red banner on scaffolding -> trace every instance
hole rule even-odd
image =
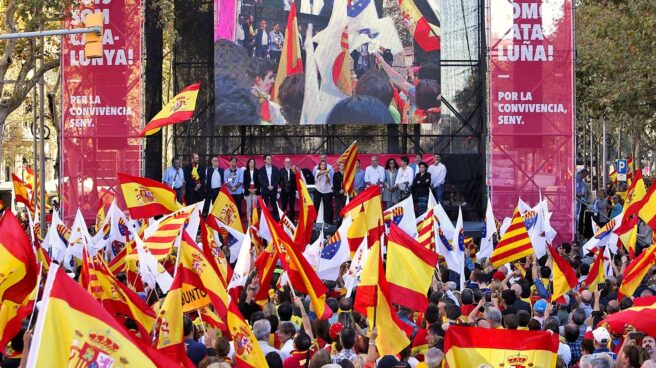
[[[557,230],[560,241],[570,241],[573,237],[575,155],[573,57],[573,5],[571,0],[556,2],[544,2],[540,0],[490,0],[488,18],[490,57],[490,182],[493,207],[497,218],[510,217],[519,197],[529,203],[537,203],[540,193],[547,199],[552,213],[551,224]]]
[[[62,68],[62,132],[60,189],[64,220],[70,223],[79,208],[86,219],[93,219],[103,195],[117,188],[117,172],[140,176],[141,170],[141,140],[137,137],[142,127],[142,101],[141,56],[142,21],[141,0],[109,0],[111,1],[81,2],[80,8],[73,10],[71,18],[64,22],[64,27],[68,29],[84,27],[85,16],[93,12],[102,12],[104,21],[103,44],[103,58],[91,59],[84,58],[84,35],[63,36],[61,62]]]

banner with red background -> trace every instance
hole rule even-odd
[[[92,12],[102,12],[104,21],[103,44],[103,58],[89,60],[84,57],[84,44],[82,35],[63,36],[61,61],[62,73],[62,131],[60,189],[64,220],[70,224],[79,207],[86,219],[94,219],[102,194],[117,188],[117,172],[141,176],[141,139],[137,138],[142,125],[142,101],[141,56],[142,19],[141,0],[105,0],[83,2],[62,25],[67,29],[84,27],[84,17]]]
[[[570,241],[573,237],[575,155],[573,57],[573,5],[571,0],[548,2],[541,0],[488,0],[488,30],[490,53],[490,184],[494,213],[500,219],[511,216],[519,197],[528,203],[535,204],[539,199],[540,192],[548,201],[549,207],[553,214],[551,224],[557,230],[560,241]]]

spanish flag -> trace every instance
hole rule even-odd
[[[342,187],[344,191],[344,195],[347,195],[352,197],[355,195],[354,186],[354,182],[356,170],[356,163],[358,155],[358,150],[357,141],[354,141],[346,150],[340,157],[337,161],[337,165],[342,162],[344,163],[344,171]]]
[[[638,212],[642,206],[643,200],[646,196],[647,192],[644,181],[642,175],[642,173],[639,169],[635,174],[634,180],[631,185],[631,186],[627,191],[627,199],[624,206],[624,214],[623,218],[627,219],[632,215]]]
[[[201,223],[200,225],[201,229],[202,249],[206,258],[215,260],[211,264],[216,267],[215,271],[218,273],[224,286],[227,287],[229,281],[231,280],[233,271],[228,262],[225,255],[215,240],[213,231],[201,217]]]
[[[180,204],[176,202],[176,195],[174,191],[164,184],[150,179],[119,173],[117,174],[120,181],[123,195],[131,217],[134,219],[143,218],[148,218],[171,213],[181,208]]]
[[[159,131],[162,126],[164,126],[178,123],[192,119],[196,106],[196,102],[200,87],[200,82],[187,87],[169,101],[163,108],[146,126],[139,135],[140,138],[147,135],[151,135]]]
[[[656,229],[656,185],[652,184],[651,188],[642,201],[641,206],[638,212],[639,217],[648,225],[653,229]]]
[[[211,258],[207,258],[187,233],[183,231],[182,240],[180,244],[178,273],[182,273],[182,277],[185,283],[196,286],[201,292],[200,294],[206,294],[219,314],[224,316],[227,312],[228,303],[228,297],[226,289],[217,270],[218,267]]]
[[[217,198],[212,207],[208,216],[220,221],[224,224],[242,233],[244,233],[243,225],[240,217],[238,208],[234,200],[228,190],[227,186],[222,185]],[[218,231],[219,231],[218,226],[212,226]],[[207,223],[212,225],[212,220]]]
[[[272,241],[260,254],[254,263],[258,275],[259,283],[259,288],[255,297],[256,303],[260,305],[264,305],[268,302],[269,294],[268,294],[276,267],[277,259],[277,246],[276,248]]]
[[[244,368],[249,367],[256,368],[269,366],[256,338],[253,333],[250,326],[246,323],[234,301],[230,303],[226,319],[230,335],[234,344],[235,354],[234,356],[237,367]]]
[[[498,267],[507,263],[511,263],[533,253],[533,248],[522,217],[518,209],[515,209],[510,225],[498,243],[490,258],[493,267]]]
[[[590,290],[596,290],[599,283],[603,283],[605,281],[604,252],[604,248],[596,248],[596,256],[594,261],[592,265],[586,278],[585,283]]]
[[[277,103],[279,94],[279,88],[287,77],[299,73],[303,73],[303,65],[301,55],[300,36],[298,31],[297,14],[295,2],[292,2],[288,16],[285,32],[284,41],[281,52],[279,65],[276,75],[272,97],[273,101]]]
[[[310,244],[314,225],[317,219],[317,211],[314,206],[312,199],[304,182],[302,179],[302,173],[297,169],[295,170],[296,184],[299,195],[299,221],[294,234],[294,244],[298,247],[297,250],[303,251],[308,244]]]
[[[137,294],[115,278],[102,258],[98,255],[92,258],[89,255],[86,246],[83,251],[83,256],[82,269],[80,277],[80,284],[103,305],[104,308],[116,318],[118,322],[122,324],[125,320],[125,316],[135,321],[139,331],[141,338],[150,343],[150,333],[155,323],[156,314]]]
[[[183,294],[181,266],[178,266],[178,271],[159,311],[155,327],[155,331],[156,335],[154,344],[155,348],[175,362],[172,366],[176,366],[181,365],[188,368],[196,367],[187,356],[184,341],[183,312]]]
[[[403,20],[411,24],[411,31],[415,40],[422,50],[428,52],[440,50],[441,46],[440,40],[441,30],[439,20],[430,7],[422,13],[416,5],[414,0],[397,0],[401,9]]]
[[[57,265],[53,264],[49,271],[43,294],[43,308],[39,313],[33,339],[27,360],[27,367],[82,367],[106,365],[107,366],[170,367],[176,365],[135,338],[104,309],[100,304]],[[52,342],[53,337],[57,338],[57,343]]]
[[[27,187],[23,181],[19,178],[16,175],[12,174],[13,185],[15,198],[16,202],[23,203],[27,207],[30,212],[34,213],[34,205],[30,197]]]
[[[629,263],[624,272],[624,276],[619,290],[623,295],[631,297],[640,284],[651,267],[656,261],[656,244],[653,244],[642,252],[639,256]]]
[[[363,207],[361,205],[360,211],[356,213],[352,212],[349,216],[353,216],[355,213],[355,216],[353,221],[347,230],[347,239],[349,246],[351,255],[353,255],[356,251],[367,235],[368,232],[367,225],[366,215]]]
[[[551,245],[547,245],[547,248],[553,261],[553,265],[552,269],[553,275],[553,289],[552,300],[556,301],[563,295],[574,288],[578,283],[578,279],[575,272],[566,260],[561,256],[558,253]]]
[[[0,216],[0,303],[8,300],[17,304],[21,304],[34,288],[36,284],[38,270],[35,253],[26,234],[22,228],[18,220],[11,211],[5,210]]]
[[[552,368],[556,366],[559,341],[558,335],[545,331],[530,331],[495,329],[488,329],[453,325],[446,331],[444,345],[446,361],[449,367],[485,367],[489,366],[524,367],[548,367]]]
[[[263,219],[266,221],[272,236],[272,243],[275,248],[278,259],[281,263],[289,278],[290,286],[302,293],[308,294],[312,308],[319,319],[327,319],[331,317],[332,311],[326,304],[326,298],[327,288],[319,278],[314,270],[303,255],[298,253],[288,235],[281,229],[280,225],[273,220],[266,206],[261,203]],[[258,200],[262,201],[261,196]]]
[[[384,232],[383,212],[382,210],[381,189],[377,186],[371,186],[363,191],[346,205],[341,211],[341,216],[344,217],[348,214],[354,219],[354,223],[352,226],[356,224],[357,220],[356,217],[363,208],[365,216],[367,232],[367,236],[370,241],[378,240]]]
[[[614,231],[618,236],[624,247],[629,255],[630,259],[634,259],[636,250],[637,239],[638,221],[638,216],[634,216],[626,222],[624,220],[628,217],[624,215],[621,225]]]
[[[438,254],[423,247],[395,224],[391,223],[387,247],[387,263],[386,274],[392,303],[401,305],[416,311],[424,311],[428,305],[427,293],[429,288],[439,260]]]
[[[354,309],[366,315],[370,326],[377,327],[378,337],[375,342],[379,355],[396,355],[410,344],[409,336],[412,332],[412,328],[400,320],[392,305],[391,298],[391,291],[387,282],[383,266],[380,241],[378,239],[371,248],[362,271],[361,280],[357,290]]]

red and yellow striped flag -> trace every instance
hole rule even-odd
[[[34,213],[34,205],[32,201],[26,185],[21,179],[16,176],[17,175],[12,174],[13,185],[15,198],[15,201],[21,203],[25,204],[25,205],[31,213]]]
[[[192,119],[195,110],[197,98],[200,87],[200,82],[189,86],[184,89],[170,100],[162,109],[146,126],[138,136],[141,137],[154,134],[160,130],[162,126],[170,125]]]
[[[585,283],[590,290],[596,290],[598,285],[599,284],[605,282],[605,272],[603,248],[596,248],[596,257],[592,265],[586,278]]]
[[[6,210],[1,214],[0,221],[0,302],[1,303],[7,300],[19,304],[23,303],[25,299],[31,292],[36,284],[38,270],[35,253],[26,234],[18,220],[11,211]]]
[[[337,56],[332,67],[332,80],[336,87],[345,95],[350,96],[353,88],[351,74],[351,65],[352,59],[350,58],[349,45],[349,37],[348,26],[345,26],[342,32],[340,41],[341,51]]]
[[[43,308],[39,313],[27,363],[27,367],[83,367],[104,365],[109,366],[169,367],[176,365],[134,337],[89,294],[57,265],[53,264],[48,274],[43,295]],[[57,343],[52,343],[53,336],[57,336]]]
[[[196,206],[189,206],[176,212],[165,218],[158,220],[158,222],[152,225],[155,229],[144,241],[144,247],[155,257],[160,260],[168,256],[172,249],[173,245],[180,234],[183,230],[185,224],[188,220]],[[130,259],[134,259],[137,254],[136,246],[132,251]]]
[[[272,100],[278,104],[279,88],[287,77],[299,73],[303,73],[303,66],[301,54],[300,36],[298,30],[296,3],[292,2],[288,16],[287,23],[285,30],[284,40],[281,52],[280,59],[273,89]]]
[[[118,281],[112,274],[104,260],[98,255],[92,258],[89,255],[85,246],[83,250],[83,255],[82,270],[80,276],[80,284],[103,305],[103,307],[115,317],[119,323],[123,323],[125,316],[134,320],[136,324],[142,339],[150,343],[150,333],[155,323],[156,316],[154,311],[149,307],[147,303],[125,285]]]
[[[639,256],[629,263],[624,272],[624,276],[619,290],[621,294],[631,297],[634,293],[651,267],[656,261],[656,244],[653,244],[642,252]]]
[[[175,366],[181,365],[188,368],[196,367],[186,355],[186,349],[184,341],[183,310],[183,291],[181,266],[178,266],[178,271],[159,311],[155,327],[155,340],[154,344],[155,348],[172,360],[176,362]]]
[[[299,195],[299,221],[294,234],[294,245],[296,246],[302,251],[311,241],[314,224],[317,219],[317,212],[304,181],[302,179],[302,173],[297,169],[295,170],[296,184]]]
[[[563,295],[574,288],[578,284],[578,280],[576,273],[565,259],[561,256],[558,253],[551,245],[547,245],[548,250],[552,258],[553,262],[552,272],[553,274],[553,292],[551,300],[556,301]]]
[[[118,173],[118,177],[120,181],[123,195],[131,217],[134,219],[143,218],[148,218],[171,213],[181,208],[181,206],[176,200],[176,192],[164,184],[150,179],[132,176],[126,174]]]
[[[648,225],[653,229],[656,229],[656,185],[652,184],[652,185],[640,204],[640,208],[638,212],[638,216]]]
[[[424,248],[404,231],[392,222],[391,224],[387,247],[387,264],[386,273],[390,294],[390,301],[417,311],[425,311],[428,305],[427,292],[431,284],[433,276],[439,260],[438,254],[428,249]]]
[[[216,200],[211,209],[209,215],[235,230],[244,233],[244,230],[237,205],[229,191],[226,185],[222,185]],[[218,224],[214,228],[219,231]],[[209,221],[208,224],[212,225],[213,221]]]
[[[548,331],[531,331],[496,329],[488,329],[451,325],[446,333],[444,344],[446,364],[450,367],[485,367],[489,366],[528,367],[535,366],[552,368],[556,366],[559,338],[557,334],[553,334]]]
[[[510,225],[498,243],[490,258],[493,267],[498,267],[504,264],[520,259],[533,253],[532,245],[521,215],[518,209],[515,209]]]
[[[361,279],[355,299],[354,309],[366,315],[369,321],[369,325],[377,327],[378,337],[375,342],[379,355],[396,355],[410,344],[409,335],[412,331],[411,327],[400,320],[392,305],[390,291],[383,266],[380,240],[376,240],[373,245],[363,267]]]
[[[435,231],[434,210],[431,208],[426,214],[424,219],[418,222],[417,227],[418,232],[418,236],[417,240],[422,247],[430,250],[436,253],[435,235]]]
[[[337,161],[337,165],[342,162],[344,163],[344,171],[342,187],[345,195],[354,196],[355,192],[354,184],[356,169],[356,163],[358,155],[358,150],[357,141],[354,141],[346,150],[340,157]]]

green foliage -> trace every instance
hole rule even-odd
[[[604,120],[611,129],[615,128],[631,140],[632,147],[643,145],[649,149],[656,133],[656,80],[653,76],[654,67],[656,60],[656,0],[617,0],[611,1],[589,0],[580,0],[578,4],[576,15],[577,67],[577,104],[579,121],[592,121],[599,125]]]

